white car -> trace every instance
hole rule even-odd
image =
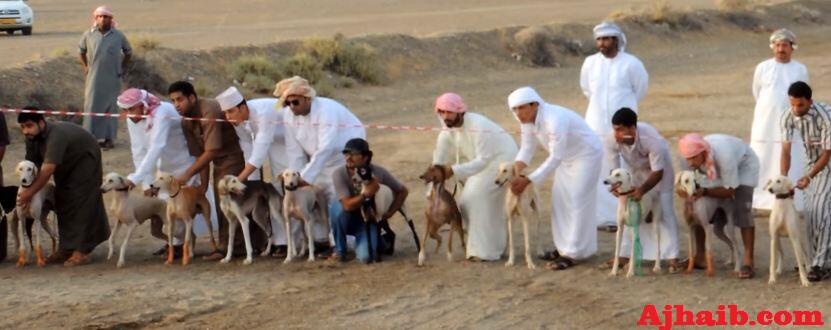
[[[9,35],[13,34],[17,30],[21,30],[23,35],[31,35],[34,21],[34,14],[32,10],[25,2],[27,0],[0,0],[0,31],[4,31]]]

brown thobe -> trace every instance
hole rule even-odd
[[[226,247],[228,239],[228,222],[219,207],[220,201],[216,185],[224,175],[238,175],[245,167],[244,155],[239,145],[238,136],[232,124],[228,122],[186,120],[182,119],[182,127],[190,154],[195,157],[199,157],[203,152],[209,150],[217,152],[217,156],[212,160],[213,172],[214,195],[219,229],[220,246]],[[219,119],[225,119],[218,103],[214,99],[199,98],[198,103],[194,110],[184,116],[192,118]],[[265,235],[259,230],[251,230],[252,245],[256,247],[263,247],[266,242]],[[235,247],[243,247],[244,239],[239,226],[235,241]]]
[[[55,164],[56,168],[54,173],[56,210],[59,236],[59,249],[69,251],[77,250],[84,253],[89,253],[99,244],[109,238],[109,226],[102,195],[99,189],[102,183],[102,171],[101,152],[95,137],[79,126],[68,122],[48,122],[44,130],[32,140],[26,140],[26,159],[33,162],[39,167],[45,163]]]

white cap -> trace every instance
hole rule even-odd
[[[216,100],[219,104],[222,111],[227,111],[235,107],[245,100],[242,95],[237,88],[232,86],[216,96]]]
[[[508,102],[509,110],[516,107],[535,102],[541,105],[544,101],[534,89],[530,87],[526,86],[518,89],[514,91],[510,94],[508,98]]]

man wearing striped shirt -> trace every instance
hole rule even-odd
[[[788,92],[791,109],[783,114],[780,121],[782,134],[781,175],[787,175],[790,169],[791,153],[791,140],[798,135],[804,141],[807,163],[804,176],[797,181],[796,188],[805,191],[805,215],[808,223],[809,253],[812,257],[808,279],[815,282],[831,277],[831,206],[831,170],[829,170],[829,158],[831,158],[831,108],[826,104],[812,101],[812,89],[804,82],[799,81],[790,86]]]

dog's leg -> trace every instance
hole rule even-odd
[[[238,221],[233,215],[231,216],[225,215],[229,225],[228,231],[229,230],[227,249],[225,258],[221,259],[219,263],[228,263],[232,259],[234,246],[235,234]]]
[[[448,239],[447,250],[446,254],[448,262],[452,262],[453,261],[452,254],[452,245],[454,232],[456,232],[456,226],[457,226],[455,221],[451,221],[451,229],[449,233],[448,234]]]
[[[218,245],[214,233],[212,226],[211,216],[212,212],[210,205],[206,198],[202,204],[202,214],[211,240],[212,252],[216,252],[219,251]],[[191,222],[191,229],[193,224],[193,219]],[[194,234],[194,244],[196,238]],[[188,249],[190,250],[192,254],[192,250]]]
[[[112,257],[114,253],[114,241],[115,237],[120,229],[121,225],[121,221],[117,218],[114,224],[114,225],[107,243],[108,243],[108,251],[107,260],[111,260]]]
[[[17,234],[17,240],[18,256],[17,267],[22,267],[26,265],[27,261],[25,246],[25,240],[26,234],[25,236],[26,218],[24,217],[18,217]]]
[[[508,251],[508,260],[505,264],[506,267],[512,267],[514,264],[515,258],[513,246],[513,239],[512,224],[514,219],[510,211],[508,211],[507,223],[508,245],[507,247]]]
[[[305,219],[309,219],[305,223],[306,232],[308,247],[308,257],[307,262],[314,262],[315,260],[314,238],[312,230],[312,225],[313,225],[311,220],[314,219],[311,215],[307,213],[304,216]]]
[[[123,241],[120,248],[119,258],[117,264],[117,268],[122,268],[125,264],[125,257],[127,245],[131,237],[133,231],[139,224],[137,220],[133,219],[134,220],[127,224],[127,230]]]
[[[294,244],[294,239],[291,234],[291,219],[289,216],[288,207],[287,203],[284,203],[283,208],[283,216],[285,231],[287,250],[286,257],[283,263],[285,264],[291,262],[294,254],[296,253],[296,248]]]
[[[530,234],[528,226],[528,220],[527,213],[522,215],[522,221],[524,234],[525,248],[525,259],[527,267],[532,270],[536,268],[531,255],[530,244]],[[510,249],[513,250],[513,245]]]
[[[168,243],[168,253],[167,258],[165,264],[172,265],[174,260],[173,234],[175,223],[176,222],[172,214],[168,211],[167,218],[167,224],[166,228],[167,234],[166,232]]]
[[[418,266],[423,266],[426,260],[426,253],[425,246],[429,236],[431,224],[431,223],[428,217],[427,220],[425,224],[425,232],[423,236],[423,240],[421,242],[418,255]]]
[[[635,228],[631,226],[630,230],[630,234],[631,238],[632,246],[630,250],[629,259],[626,276],[628,278],[632,278],[635,274],[635,270],[636,265],[635,260],[636,257],[635,252],[635,236],[640,233],[636,233]],[[620,224],[618,227],[618,231],[622,233],[623,228],[626,224],[619,220]],[[619,259],[619,255],[620,254],[616,253],[615,259]],[[617,265],[613,264],[613,269],[617,269]],[[636,220],[640,222],[640,219]]]
[[[783,270],[784,256],[783,248],[781,243],[779,239],[779,237],[776,238],[777,244],[777,251],[778,261],[776,265],[776,274],[779,275],[781,274]]]
[[[770,246],[770,252],[769,275],[769,279],[768,284],[775,284],[778,272],[776,264],[777,260],[778,243],[778,235],[775,228],[771,228],[770,233],[771,237]],[[772,221],[771,227],[774,226]],[[779,261],[781,264],[781,259]]]
[[[705,276],[711,277],[715,275],[713,260],[712,241],[715,235],[711,225],[707,224],[708,225],[704,225],[705,231],[705,237],[706,265]]]
[[[41,224],[46,232],[50,237],[52,245],[52,249],[51,253],[53,254],[56,252],[57,248],[57,235],[55,231],[53,230],[52,226],[49,222],[49,214],[54,212],[48,211],[43,216],[43,220]]]
[[[193,226],[193,218],[184,218],[186,231],[185,232],[185,238],[183,246],[182,261],[182,265],[185,266],[189,264],[190,259],[192,256],[192,249],[191,242],[193,238],[192,228]]]
[[[41,236],[41,224],[44,219],[41,219],[40,214],[35,214],[36,220],[32,227],[32,240],[34,240],[34,250],[36,258],[36,262],[37,266],[42,267],[46,265],[45,259],[43,255],[40,236]]]
[[[799,219],[799,215],[794,212],[792,215],[794,220],[786,222],[786,225],[789,231],[789,238],[793,247],[793,248],[797,262],[800,282],[803,287],[809,286],[810,284],[807,278],[807,262],[808,262],[803,243],[805,239],[802,231],[804,228],[800,226]]]
[[[623,232],[624,228],[624,221],[619,214],[618,216],[617,223],[617,229],[615,235],[615,246],[613,258],[613,262],[612,267],[610,272],[610,276],[617,276],[619,268],[619,257],[622,241]],[[630,259],[630,269],[633,262]],[[632,251],[634,251],[634,247],[633,245]]]
[[[238,218],[240,219],[240,223],[244,238],[246,250],[246,258],[243,262],[244,265],[250,265],[253,261],[252,252],[253,254],[250,235],[250,221],[246,215],[242,215]]]

